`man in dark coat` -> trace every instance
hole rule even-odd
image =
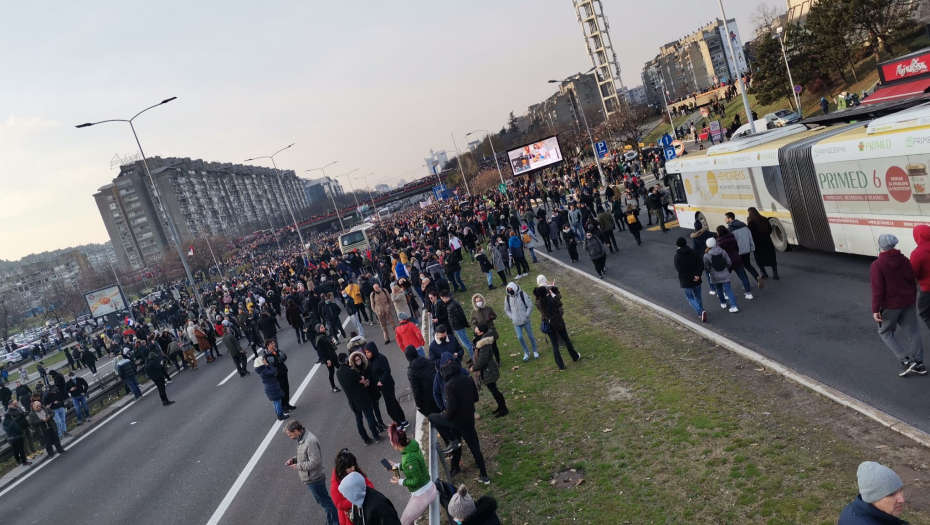
[[[326,327],[321,322],[315,325],[316,338],[312,341],[319,357],[318,363],[323,363],[327,366],[329,374],[329,379],[333,393],[341,392],[336,386],[334,380],[335,371],[339,368],[339,365],[336,347],[332,339],[327,333]]]
[[[276,370],[278,381],[284,395],[281,401],[283,409],[288,412],[297,408],[289,403],[290,397],[290,392],[288,374],[288,368],[285,363],[287,357],[285,353],[278,349],[275,341],[267,340],[265,342],[266,349],[264,353],[267,363]]]
[[[457,437],[465,442],[472,454],[479,470],[479,481],[486,484],[490,483],[485,466],[484,460],[474,422],[475,404],[478,400],[478,392],[476,384],[472,378],[461,374],[461,368],[455,359],[444,362],[440,372],[446,381],[444,388],[444,395],[446,407],[444,412],[429,416],[430,422],[437,426],[446,426],[452,430],[454,441]],[[452,470],[454,472],[461,470],[454,455]],[[452,451],[461,447],[454,442],[452,447],[445,450]]]
[[[348,365],[348,355],[341,352],[338,356],[339,367],[336,376],[348,401],[349,405],[355,416],[358,431],[366,445],[380,442],[381,437],[378,431],[378,426],[374,416],[372,399],[364,380],[361,374]],[[373,437],[369,438],[362,422],[363,413]]]
[[[256,327],[259,333],[264,340],[271,340],[277,343],[277,326],[275,318],[271,317],[268,312],[263,310],[260,314],[259,318],[256,324]]]
[[[702,303],[701,286],[702,282],[701,277],[703,270],[703,256],[695,250],[688,246],[687,240],[680,236],[676,241],[677,251],[674,257],[674,266],[677,272],[681,288],[683,288],[688,301],[702,321],[706,323],[707,315]]]
[[[144,367],[146,374],[155,384],[164,407],[174,403],[174,401],[170,401],[167,396],[165,386],[168,377],[165,373],[164,368],[163,357],[159,356],[156,352],[150,352],[147,359]]]
[[[392,376],[389,362],[386,356],[380,353],[376,345],[373,341],[369,341],[366,345],[364,351],[369,360],[369,364],[371,372],[371,381],[377,386],[384,400],[386,409],[388,414],[401,430],[405,430],[409,426],[402,408],[396,398],[395,389],[395,382]]]

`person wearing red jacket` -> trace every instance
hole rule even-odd
[[[399,348],[404,349],[409,345],[414,346],[419,354],[425,357],[425,341],[419,328],[414,323],[410,321],[409,314],[402,312],[399,315],[400,322],[395,331],[395,336]]]
[[[928,373],[923,363],[923,349],[918,327],[915,289],[916,281],[911,263],[896,247],[898,240],[893,234],[881,234],[878,239],[880,251],[879,256],[870,266],[870,278],[873,318],[878,324],[878,330],[880,337],[902,363],[902,368],[899,376],[903,377],[911,373],[923,375]],[[901,344],[895,337],[895,331],[900,327],[904,336],[909,340],[909,350],[905,351]]]
[[[930,329],[930,226],[924,225],[918,225],[913,230],[913,236],[916,243],[917,247],[911,254],[910,260],[914,275],[920,288],[917,295],[917,311],[918,315]]]
[[[352,472],[357,472],[365,478],[365,482],[368,488],[374,488],[372,483],[358,465],[356,457],[347,449],[344,448],[338,453],[334,462],[335,466],[332,473],[330,491],[331,497],[338,511],[340,525],[353,525],[349,519],[348,514],[353,505],[339,492],[338,487],[345,476]]]

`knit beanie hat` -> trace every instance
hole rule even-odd
[[[686,239],[682,237],[678,237],[676,241],[676,246],[679,247],[683,247],[687,245],[687,243]]]
[[[401,320],[409,320],[410,316],[407,312],[401,312],[398,314],[398,318]]]
[[[453,495],[448,504],[448,512],[454,519],[463,520],[472,515],[476,509],[474,500],[468,493],[466,485],[461,485],[455,495]]]
[[[717,246],[717,242],[715,238],[710,238],[706,240],[706,245],[708,248],[712,248]]]
[[[857,473],[859,491],[863,501],[871,504],[898,491],[903,485],[903,483],[898,475],[891,469],[876,462],[867,461],[860,464],[858,468]]]
[[[878,243],[881,250],[884,251],[890,250],[895,248],[899,241],[893,234],[881,234],[878,239]]]
[[[545,276],[541,274],[536,277],[537,286],[544,286],[548,284],[548,282]]]

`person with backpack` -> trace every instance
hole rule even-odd
[[[640,233],[644,228],[639,219],[640,210],[638,206],[634,208],[633,204],[627,204],[624,219],[628,226],[629,231],[636,241],[638,246],[642,244]]]
[[[532,259],[534,263],[538,263],[538,260],[535,254],[534,250],[536,245],[539,241],[534,232],[528,229],[528,228],[525,224],[522,228],[522,232],[521,239],[524,245],[529,251],[531,255]]]
[[[718,297],[721,302],[721,308],[727,308],[727,301],[729,301],[729,313],[735,313],[739,311],[737,305],[735,297],[730,284],[731,276],[730,269],[732,262],[730,258],[725,251],[718,246],[716,239],[711,238],[706,241],[707,250],[703,257],[703,261],[704,269],[707,273],[711,284],[714,288]]]
[[[530,341],[534,358],[538,360],[539,356],[536,341],[533,334],[531,314],[533,309],[533,303],[529,296],[516,284],[512,282],[507,285],[507,296],[505,299],[505,313],[512,321],[518,340],[522,346],[524,355],[523,362],[529,361],[529,351],[524,336],[524,332]]]

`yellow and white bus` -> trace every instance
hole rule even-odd
[[[362,223],[352,228],[346,233],[339,236],[339,246],[340,250],[343,254],[347,254],[357,249],[362,252],[370,247],[370,242],[366,231],[374,226],[372,223]]]
[[[755,207],[772,222],[774,244],[780,251],[792,244],[820,250],[869,255],[877,254],[877,237],[883,233],[894,233],[900,241],[899,248],[907,254],[916,246],[910,229],[919,224],[930,224],[930,105],[922,105],[867,122],[810,128],[800,124],[790,125],[712,147],[703,155],[692,154],[669,162],[665,169],[679,178],[687,202],[675,205],[680,224],[687,226],[694,224],[695,214],[711,228],[724,223],[724,212],[732,212],[745,219],[748,207]]]

